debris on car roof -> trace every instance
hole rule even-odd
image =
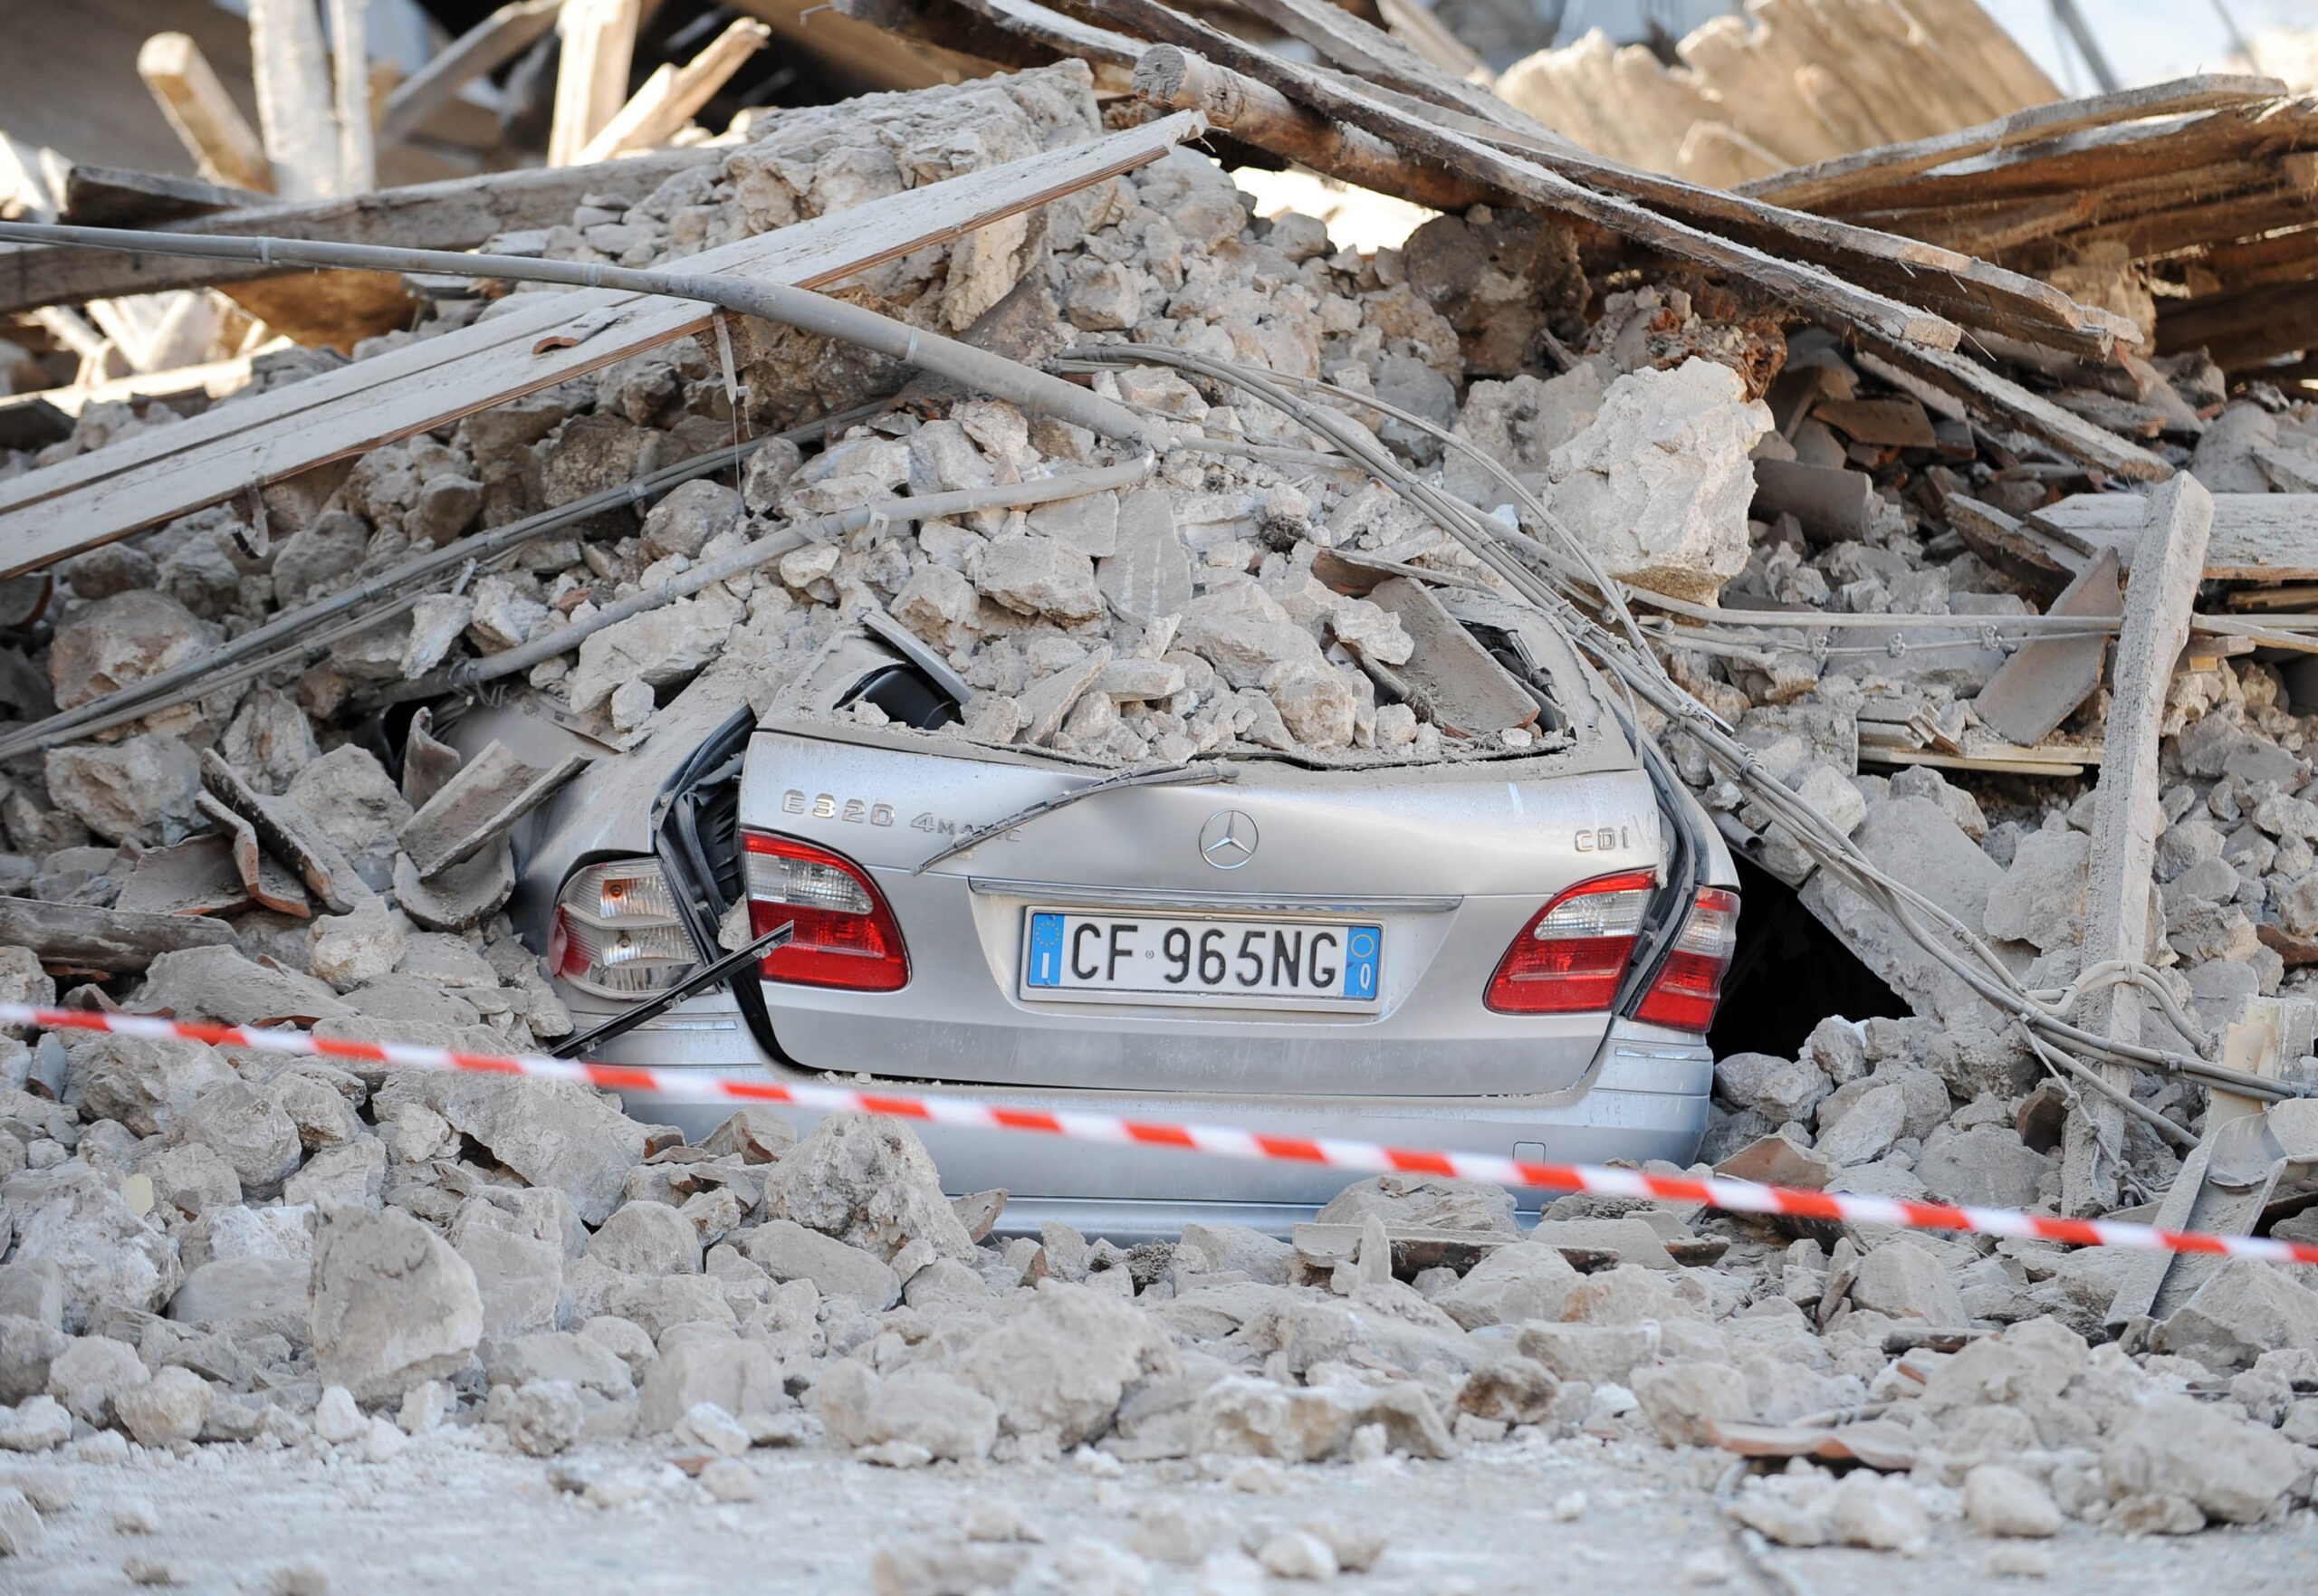
[[[1789,1186],[2317,1240],[2305,1102],[2318,1080],[2318,405],[2313,102],[2273,79],[2220,72],[2065,100],[1973,5],[1755,6],[1655,53],[1524,39],[1528,7],[923,0],[639,34],[634,5],[508,5],[359,121],[368,80],[332,81],[309,5],[252,6],[260,132],[184,34],[137,57],[201,176],[9,156],[0,468],[0,998],[462,1049],[531,1053],[578,1029],[543,954],[515,933],[521,823],[572,781],[731,713],[1060,771],[1081,785],[947,841],[949,857],[1079,797],[1283,761],[1353,784],[1414,767],[1524,780],[1602,740],[1672,772],[1748,871],[1739,974],[1764,996],[1721,1032],[1700,1170]],[[906,1126],[744,1109],[694,1147],[573,1084],[444,1075],[62,1031],[0,1037],[1,1446],[29,1453],[289,1445],[378,1462],[453,1432],[542,1458],[586,1501],[754,1499],[753,1448],[804,1448],[891,1466],[1081,1463],[1093,1473],[1486,1456],[1525,1469],[1617,1440],[1753,1459],[1720,1503],[1749,1541],[1897,1549],[2089,1524],[2127,1534],[2264,1522],[2308,1501],[2318,1428],[2318,1295],[2287,1269],[1569,1194],[1542,1202],[1426,1176],[1362,1180],[1286,1238],[1198,1221],[1166,1242],[1003,1232],[1003,1190],[955,1199]],[[876,1552],[880,1590],[992,1588],[1078,1553],[982,1530]],[[1332,204],[1385,190],[1430,212],[1397,246],[1350,248],[1317,215],[1258,205],[1212,151],[1282,167]],[[1274,1573],[1367,1568],[1381,1544],[1335,1521],[1244,1542]],[[458,750],[450,724],[474,702],[522,703],[568,741]],[[873,92],[779,108],[744,65],[771,51]],[[1112,1558],[1196,1560],[1221,1543],[1152,1512]],[[714,301],[708,280],[837,309],[789,321]],[[32,1556],[39,1518],[0,1483],[0,1555]],[[564,72],[539,149],[512,145],[556,57]],[[46,223],[150,230],[133,251],[40,235]],[[387,183],[446,147],[479,168]]]

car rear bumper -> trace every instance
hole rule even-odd
[[[1546,1095],[1380,1097],[1070,1090],[928,1085],[946,1095],[1055,1111],[1096,1113],[1167,1123],[1227,1125],[1286,1137],[1336,1137],[1396,1145],[1572,1162],[1661,1159],[1688,1164],[1707,1126],[1713,1058],[1703,1039],[1622,1019],[1614,1025],[1582,1086]],[[1240,1161],[1184,1151],[916,1124],[953,1194],[1001,1186],[1012,1194],[1001,1230],[1033,1232],[1047,1219],[1119,1239],[1174,1236],[1187,1219],[1229,1220],[1283,1233],[1358,1177],[1338,1170],[1295,1163]],[[828,1081],[765,1057],[730,1001],[701,998],[605,1046],[603,1062],[689,1069],[740,1080]],[[637,1118],[677,1125],[696,1141],[727,1115],[726,1106],[631,1097],[626,1106]],[[1520,1207],[1532,1211],[1553,1193],[1522,1192]],[[819,1115],[797,1110],[801,1129]]]

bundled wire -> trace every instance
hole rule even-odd
[[[2299,1086],[2228,1067],[2195,1054],[2111,1040],[2082,1028],[2068,1017],[2074,1003],[2087,992],[2119,981],[2130,982],[2155,998],[2169,1022],[2202,1049],[2212,1040],[2176,1004],[2160,972],[2144,963],[2110,963],[2088,970],[2064,990],[2031,992],[2023,988],[1994,948],[1950,911],[1875,865],[1848,836],[1767,771],[1730,727],[1667,674],[1627,605],[1625,589],[1605,573],[1590,551],[1513,473],[1469,442],[1425,419],[1365,394],[1350,396],[1309,378],[1290,377],[1179,349],[1141,345],[1081,346],[1057,358],[1058,369],[1164,365],[1266,402],[1335,447],[1355,464],[1418,508],[1505,583],[1508,589],[1557,621],[1572,642],[1641,702],[1691,735],[1711,764],[1769,814],[1823,871],[1887,916],[1912,941],[1974,993],[2025,1027],[2035,1053],[2059,1075],[2100,1093],[2179,1145],[2187,1132],[2116,1089],[2086,1063],[2101,1059],[2208,1084],[2269,1102],[2305,1094]],[[1364,425],[1335,406],[1307,402],[1299,394],[1327,395],[1375,411],[1460,451],[1500,482],[1550,544],[1507,527],[1503,522],[1416,475]],[[1956,625],[1946,617],[1838,616],[1780,618],[1883,624],[1896,617]],[[1615,625],[1615,631],[1585,613],[1598,606]],[[2121,1150],[2104,1145],[2104,1155],[2122,1171]]]

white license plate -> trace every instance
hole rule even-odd
[[[1117,1001],[1224,1007],[1375,1008],[1381,990],[1382,926],[1373,923],[1079,913],[1031,909],[1027,913],[1021,996],[1046,1000]]]

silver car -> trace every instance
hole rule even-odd
[[[550,963],[581,1028],[611,1019],[680,980],[738,927],[795,929],[753,974],[678,1002],[589,1056],[756,1079],[871,1081],[1024,1104],[1561,1161],[1691,1159],[1707,1125],[1713,1057],[1704,1038],[1735,942],[1736,874],[1716,831],[1648,745],[1623,729],[1602,683],[1540,616],[1507,609],[1483,637],[1539,699],[1538,750],[1353,770],[1258,757],[1221,760],[1223,780],[1131,780],[1030,748],[978,746],[952,731],[961,684],[910,638],[860,636],[817,669],[796,716],[754,715],[733,691],[704,679],[659,712],[642,747],[595,763],[517,832],[516,929]],[[1008,1190],[1007,1231],[1057,1219],[1117,1238],[1175,1233],[1187,1218],[1227,1219],[1282,1232],[1342,1188],[1341,1172],[1170,1151],[920,1125],[951,1190]],[[444,733],[468,752],[496,738],[531,764],[601,750],[541,712],[475,705]],[[725,1110],[639,1099],[629,1112],[702,1135]],[[883,727],[834,711],[866,699],[887,712]]]

